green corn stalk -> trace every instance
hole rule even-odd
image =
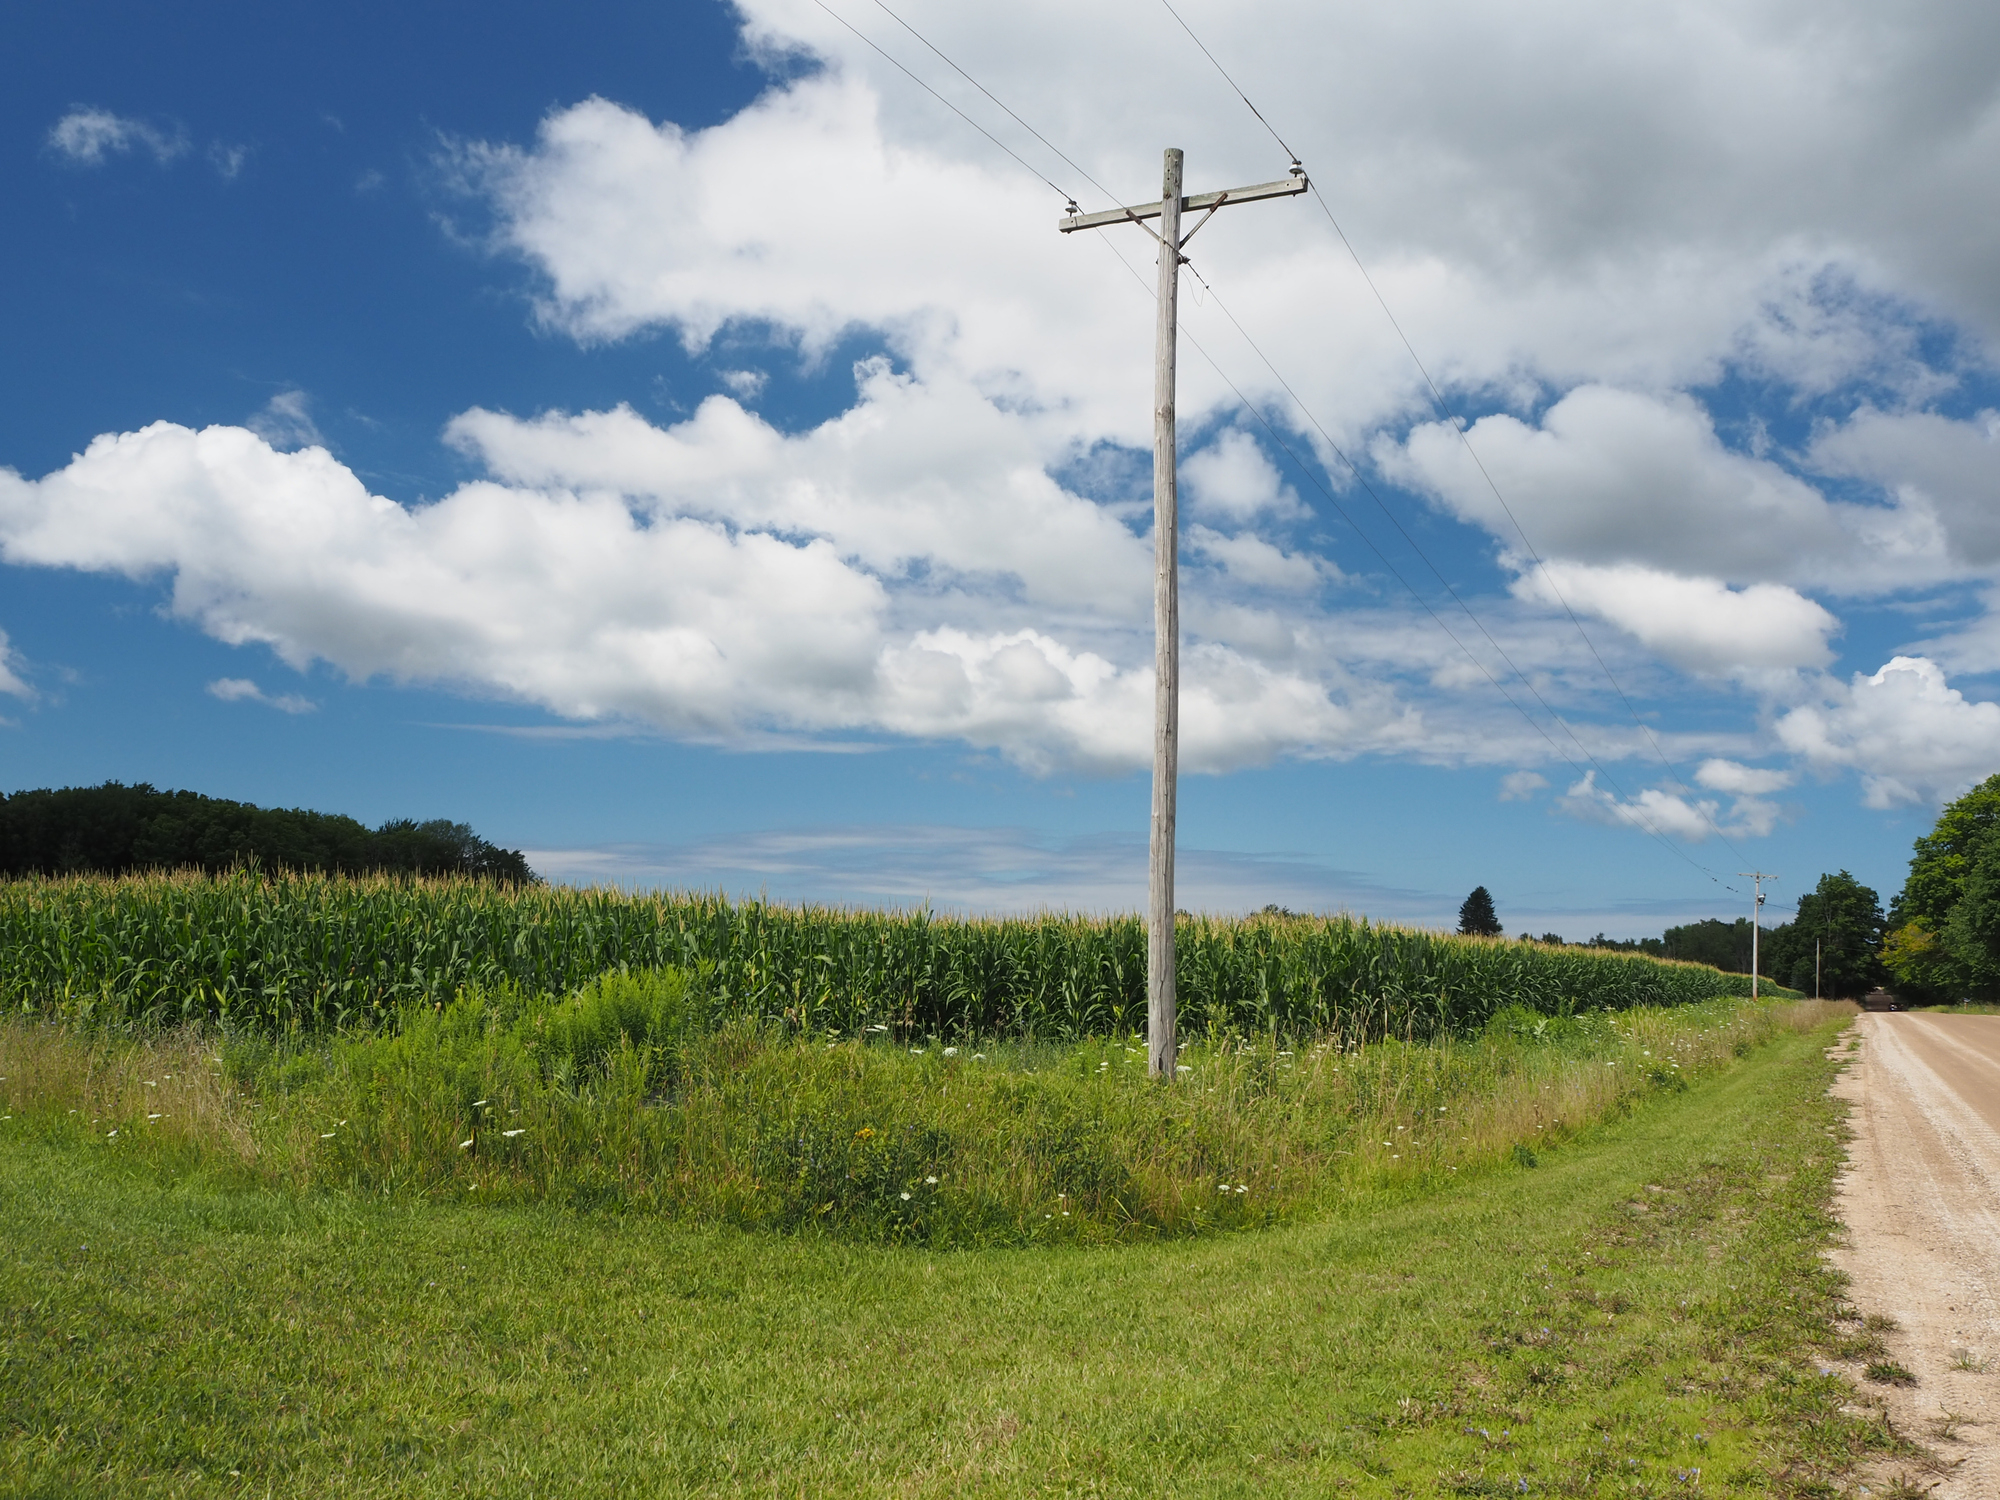
[[[242,873],[30,878],[0,883],[0,1004],[22,1012],[65,1013],[87,1003],[96,1017],[137,1024],[205,1020],[276,1030],[314,1031],[390,1024],[410,1006],[437,1007],[464,989],[513,985],[533,993],[573,993],[604,972],[673,967],[700,975],[698,1002],[712,1019],[755,1016],[804,1030],[850,1034],[880,1024],[907,1035],[1069,1038],[1135,1032],[1145,1013],[1145,938],[1137,917],[1054,913],[1002,920],[731,901],[713,893],[630,894],[610,889],[505,887],[469,880]],[[1341,917],[1183,918],[1179,938],[1183,1023],[1193,1034],[1425,1038],[1475,1029],[1513,1004],[1543,1013],[1666,1005],[1748,992],[1748,977],[1637,955],[1465,938]]]

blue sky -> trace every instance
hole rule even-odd
[[[1185,147],[1194,190],[1281,176],[1288,159],[1157,7],[1024,4],[991,18],[920,0],[897,11],[1064,151],[1062,161],[972,90],[872,0],[833,8],[1029,160],[1018,166],[809,0],[744,5],[14,7],[0,23],[0,172],[9,204],[0,449],[0,787],[144,780],[270,804],[466,820],[555,876],[982,909],[1135,907],[1143,895],[1149,645],[1150,240],[1054,233],[1062,199],[1143,201],[1166,143]],[[2000,288],[1987,195],[2000,151],[2000,39],[1982,8],[1939,4],[1891,21],[1858,7],[1642,5],[1580,25],[1564,6],[1188,6],[1183,11],[1304,161],[1468,431],[1453,435],[1316,200],[1241,206],[1202,232],[1185,301],[1181,386],[1189,686],[1181,902],[1220,911],[1277,903],[1442,923],[1483,882],[1511,930],[1632,935],[1748,908],[1736,870],[1777,870],[1776,905],[1844,866],[1890,896],[1940,800],[2000,767],[2000,408],[1991,355]]]

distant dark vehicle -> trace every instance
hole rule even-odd
[[[1869,991],[1862,1002],[1866,1011],[1898,1011],[1900,1007],[1896,995],[1884,989],[1879,988]]]

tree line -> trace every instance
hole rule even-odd
[[[1995,774],[1946,806],[1931,831],[1916,841],[1906,883],[1885,912],[1878,893],[1844,870],[1821,875],[1814,889],[1799,900],[1794,919],[1756,935],[1757,967],[1761,975],[1808,994],[1858,998],[1877,986],[1890,985],[1906,1003],[1948,1003],[1966,999],[2000,1001],[2000,774]],[[1600,935],[1576,945],[1548,932],[1537,941],[1548,944],[1613,949],[1710,964],[1728,972],[1749,973],[1754,948],[1751,918],[1710,919],[1666,929],[1661,938],[1614,940]],[[1460,910],[1460,932],[1497,937],[1503,932],[1490,895],[1483,886],[1475,889]]]
[[[540,883],[520,851],[501,849],[479,837],[468,825],[443,820],[392,819],[373,829],[350,817],[298,809],[270,809],[186,791],[160,791],[149,785],[109,782],[96,787],[29,790],[0,796],[0,875],[118,874],[138,870],[196,868],[215,874],[245,866],[342,874],[393,873],[472,876],[513,884]]]

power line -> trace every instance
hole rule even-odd
[[[1115,201],[1114,196],[1073,160],[945,54],[881,0],[874,0],[875,4],[940,59],[944,62],[1080,176],[1098,190],[1108,200]]]
[[[1350,455],[1334,439],[1213,288],[1203,279],[1203,283],[1220,309],[1327,444],[1413,552],[1421,559],[1451,598],[1550,717],[1619,796],[1632,806],[1632,798],[1578,737],[1573,727],[1544,697],[1529,674],[1520,667],[1389,508]]]
[[[1294,451],[1268,417],[1246,396],[1194,334],[1182,325],[1181,331],[1235,396],[1242,408],[1262,425],[1272,440],[1300,472],[1318,489],[1341,518],[1425,611],[1439,628],[1480,672],[1508,703],[1545,741],[1555,755],[1571,767],[1579,777],[1587,777],[1587,773],[1548,733],[1546,729],[1519,703],[1503,684],[1444,620],[1423,595],[1402,573],[1341,503],[1334,492]],[[1569,736],[1590,763],[1626,801],[1624,809],[1644,830],[1677,856],[1717,884],[1722,883],[1715,873],[1696,861],[1651,822],[1564,722],[1541,697],[1532,682],[1511,659],[1422,551],[1394,519],[1363,474],[1337,443],[1327,436],[1328,444],[1347,466],[1357,482],[1375,501],[1410,545],[1440,579],[1460,607],[1480,630],[1508,666]],[[1145,280],[1114,246],[1110,246],[1113,253],[1145,291]],[[1212,287],[1203,279],[1202,284],[1214,295]],[[1224,306],[1217,296],[1218,306]],[[1232,323],[1237,321],[1229,314]]]
[[[1546,583],[1628,713],[1659,760],[1688,799],[1688,804],[1733,853],[1748,859],[1708,813],[1665,752],[1608,665],[1555,580],[1552,570],[1536,549],[1497,484],[1472,445],[1464,423],[1436,383],[1314,181],[1309,177],[1310,191],[1424,380],[1433,403],[1467,452]],[[1244,104],[1297,166],[1301,161],[1231,75],[1168,0],[1160,2]]]
[[[815,0],[821,9],[928,93],[1004,152],[1025,170],[1042,182],[1074,208],[1077,198],[1055,184],[1045,175],[1031,165],[1014,150],[922,79],[906,66],[882,48],[822,0]],[[909,30],[906,23],[901,23],[900,18],[894,17]],[[1037,134],[1037,140],[1042,138]],[[926,41],[925,46],[931,45]],[[893,18],[895,13],[890,12]]]
[[[1565,733],[1586,758],[1592,766],[1619,795],[1627,799],[1619,810],[1634,820],[1643,829],[1688,864],[1712,880],[1721,883],[1713,872],[1698,863],[1660,830],[1658,830],[1608,771],[1582,743],[1573,729],[1547,702],[1534,685],[1532,679],[1513,660],[1393,515],[1350,456],[1332,440],[1324,428],[1302,403],[1292,388],[1228,309],[1217,296],[1218,304],[1342,461],[1381,511],[1449,592],[1460,608],[1487,639],[1508,667],[1518,677],[1553,720],[1564,730]],[[1585,775],[1583,768],[1566,752],[1554,740],[1533,716],[1513,696],[1478,657],[1443,620],[1436,611],[1352,517],[1339,501],[1333,490],[1313,472],[1313,468],[1302,461],[1267,417],[1244,394],[1193,334],[1187,333],[1189,340],[1202,355],[1221,380],[1227,385],[1245,411],[1249,412],[1264,428],[1272,440],[1302,474],[1307,478],[1327,499],[1334,509],[1404,588],[1415,599],[1438,626],[1494,687],[1496,690],[1549,745],[1552,751],[1581,776]],[[815,0],[815,3],[834,19],[912,81],[971,126],[1023,168],[1064,199],[1074,210],[1077,199],[1064,191],[1007,145],[835,11],[824,0]],[[875,0],[876,5],[963,78],[1109,199],[1113,195],[1045,137],[881,0]],[[1161,0],[1195,43],[1210,60],[1260,122],[1271,134],[1296,165],[1298,159],[1167,0]],[[1137,279],[1144,290],[1144,278],[1139,276],[1114,246],[1108,246],[1125,267]],[[1195,272],[1204,289],[1214,296],[1212,287]],[[1708,820],[1705,812],[1702,815],[1714,827],[1712,820]],[[1386,302],[1383,302],[1385,312],[1388,311]],[[1325,209],[1324,199],[1321,199],[1322,208]],[[1339,228],[1336,222],[1334,226],[1338,234]],[[1414,360],[1416,351],[1410,350]],[[1405,339],[1406,349],[1409,342]],[[1629,699],[1626,707],[1630,708]],[[1331,221],[1330,210],[1327,211]],[[1352,247],[1348,246],[1352,255]]]
[[[1194,43],[1216,68],[1245,105],[1286,153],[1294,165],[1300,165],[1300,159],[1270,124],[1219,61],[1187,24],[1169,0],[1161,0],[1165,7]]]
[[[1530,540],[1510,505],[1470,441],[1465,423],[1441,392],[1314,182],[1310,190],[1424,380],[1433,401],[1501,507],[1534,564],[1625,709],[1646,738],[1653,751],[1705,822],[1739,858],[1746,858],[1708,814],[1639,713],[1559,587],[1551,569]]]
[[[1350,456],[1325,431],[1302,403],[1298,404],[1359,485],[1374,502],[1510,670],[1618,796],[1625,799],[1620,810],[1678,856],[1715,883],[1724,884],[1714,872],[1696,860],[1657,828],[1620,784],[1581,740],[1565,719],[1548,703],[1527,673],[1521,669],[1396,518]],[[1496,689],[1578,775],[1588,779],[1583,767],[1564,751],[1441,618],[1422,595],[1387,558],[1324,484],[1286,443],[1268,417],[1249,400],[1191,333],[1189,340],[1298,469],[1315,485],[1362,540]],[[1256,346],[1210,285],[1209,293],[1255,350]],[[1285,379],[1273,368],[1272,372],[1297,404],[1298,400]]]

